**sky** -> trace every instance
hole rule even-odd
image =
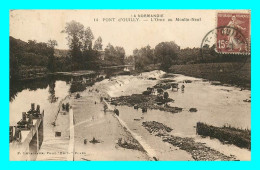
[[[58,43],[57,49],[68,49],[66,34],[61,32],[65,27],[66,23],[74,20],[83,24],[85,28],[90,27],[94,35],[95,39],[101,36],[103,43],[103,48],[109,43],[115,46],[123,46],[127,55],[131,55],[134,49],[143,47],[149,44],[153,48],[159,43],[165,41],[174,41],[182,48],[190,47],[191,48],[200,46],[203,39],[207,33],[216,27],[216,11],[212,10],[205,10],[201,11],[197,10],[12,10],[10,13],[10,36],[24,41],[35,40],[38,42],[46,42],[50,39],[55,39]],[[159,17],[144,17],[144,14],[152,14],[159,15]],[[176,21],[176,18],[183,19],[185,21]],[[164,21],[153,21],[156,19],[164,19]],[[192,17],[198,19],[198,21],[192,21]]]

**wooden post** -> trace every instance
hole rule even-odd
[[[22,112],[22,120],[25,121],[26,121],[26,112]]]
[[[39,128],[38,126],[36,129],[36,138],[37,142],[36,140],[37,144],[36,143],[37,146],[37,152],[39,152],[39,136],[38,129],[39,131],[38,127]]]
[[[40,105],[37,105],[36,112],[37,110],[37,114],[40,114]]]
[[[35,104],[33,103],[31,103],[31,110],[34,111],[35,109]]]

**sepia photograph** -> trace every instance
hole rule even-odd
[[[31,10],[9,10],[9,17],[9,161],[15,161],[251,161],[251,10],[83,10]]]

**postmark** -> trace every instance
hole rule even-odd
[[[216,22],[217,27],[211,30],[203,37],[201,45],[201,58],[202,62],[211,63],[227,63],[232,65],[229,70],[222,68],[223,64],[219,64],[220,67],[219,72],[231,72],[241,68],[245,64],[247,60],[250,55],[250,14],[241,14],[235,13],[237,14],[227,13],[218,13]],[[240,18],[244,18],[243,20]]]
[[[217,28],[219,28],[217,32],[216,39],[216,52],[220,53],[231,54],[246,54],[250,53],[250,14],[248,13],[217,13]]]

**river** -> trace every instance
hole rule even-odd
[[[181,85],[185,85],[185,90],[172,91],[171,89],[167,90],[170,98],[174,99],[174,102],[169,104],[172,106],[182,107],[184,111],[174,114],[167,112],[156,110],[148,110],[148,112],[143,114],[140,110],[136,110],[126,106],[118,106],[120,113],[120,117],[129,127],[133,131],[140,135],[146,142],[156,153],[161,160],[191,160],[190,156],[182,151],[170,146],[165,143],[160,141],[157,137],[151,137],[142,126],[142,122],[147,121],[158,121],[172,128],[172,135],[184,137],[192,137],[197,141],[205,143],[208,146],[228,155],[235,155],[237,159],[244,160],[251,160],[251,151],[239,148],[233,145],[224,145],[215,139],[203,138],[197,135],[195,127],[197,122],[204,122],[216,126],[230,125],[234,127],[246,129],[251,129],[251,102],[244,102],[245,99],[251,100],[251,91],[238,88],[233,86],[215,85],[206,80],[175,74],[170,77],[164,78],[161,76],[165,73],[161,71],[154,71],[143,73],[137,76],[119,76],[104,80],[95,84],[93,89],[98,89],[103,93],[105,93],[112,97],[116,97],[124,95],[129,95],[143,92],[147,87],[151,87],[156,84],[159,80],[173,80]],[[43,86],[39,83],[34,83],[33,88],[24,86],[17,91],[10,100],[10,125],[14,124],[21,119],[21,112],[30,110],[30,103],[38,103],[45,112],[44,123],[44,140],[53,134],[51,124],[55,118],[59,102],[69,94],[70,84],[68,81],[52,79],[44,82]],[[189,112],[189,108],[196,108],[198,112]],[[150,77],[156,78],[156,80],[149,80]],[[141,119],[143,121],[135,121]]]

